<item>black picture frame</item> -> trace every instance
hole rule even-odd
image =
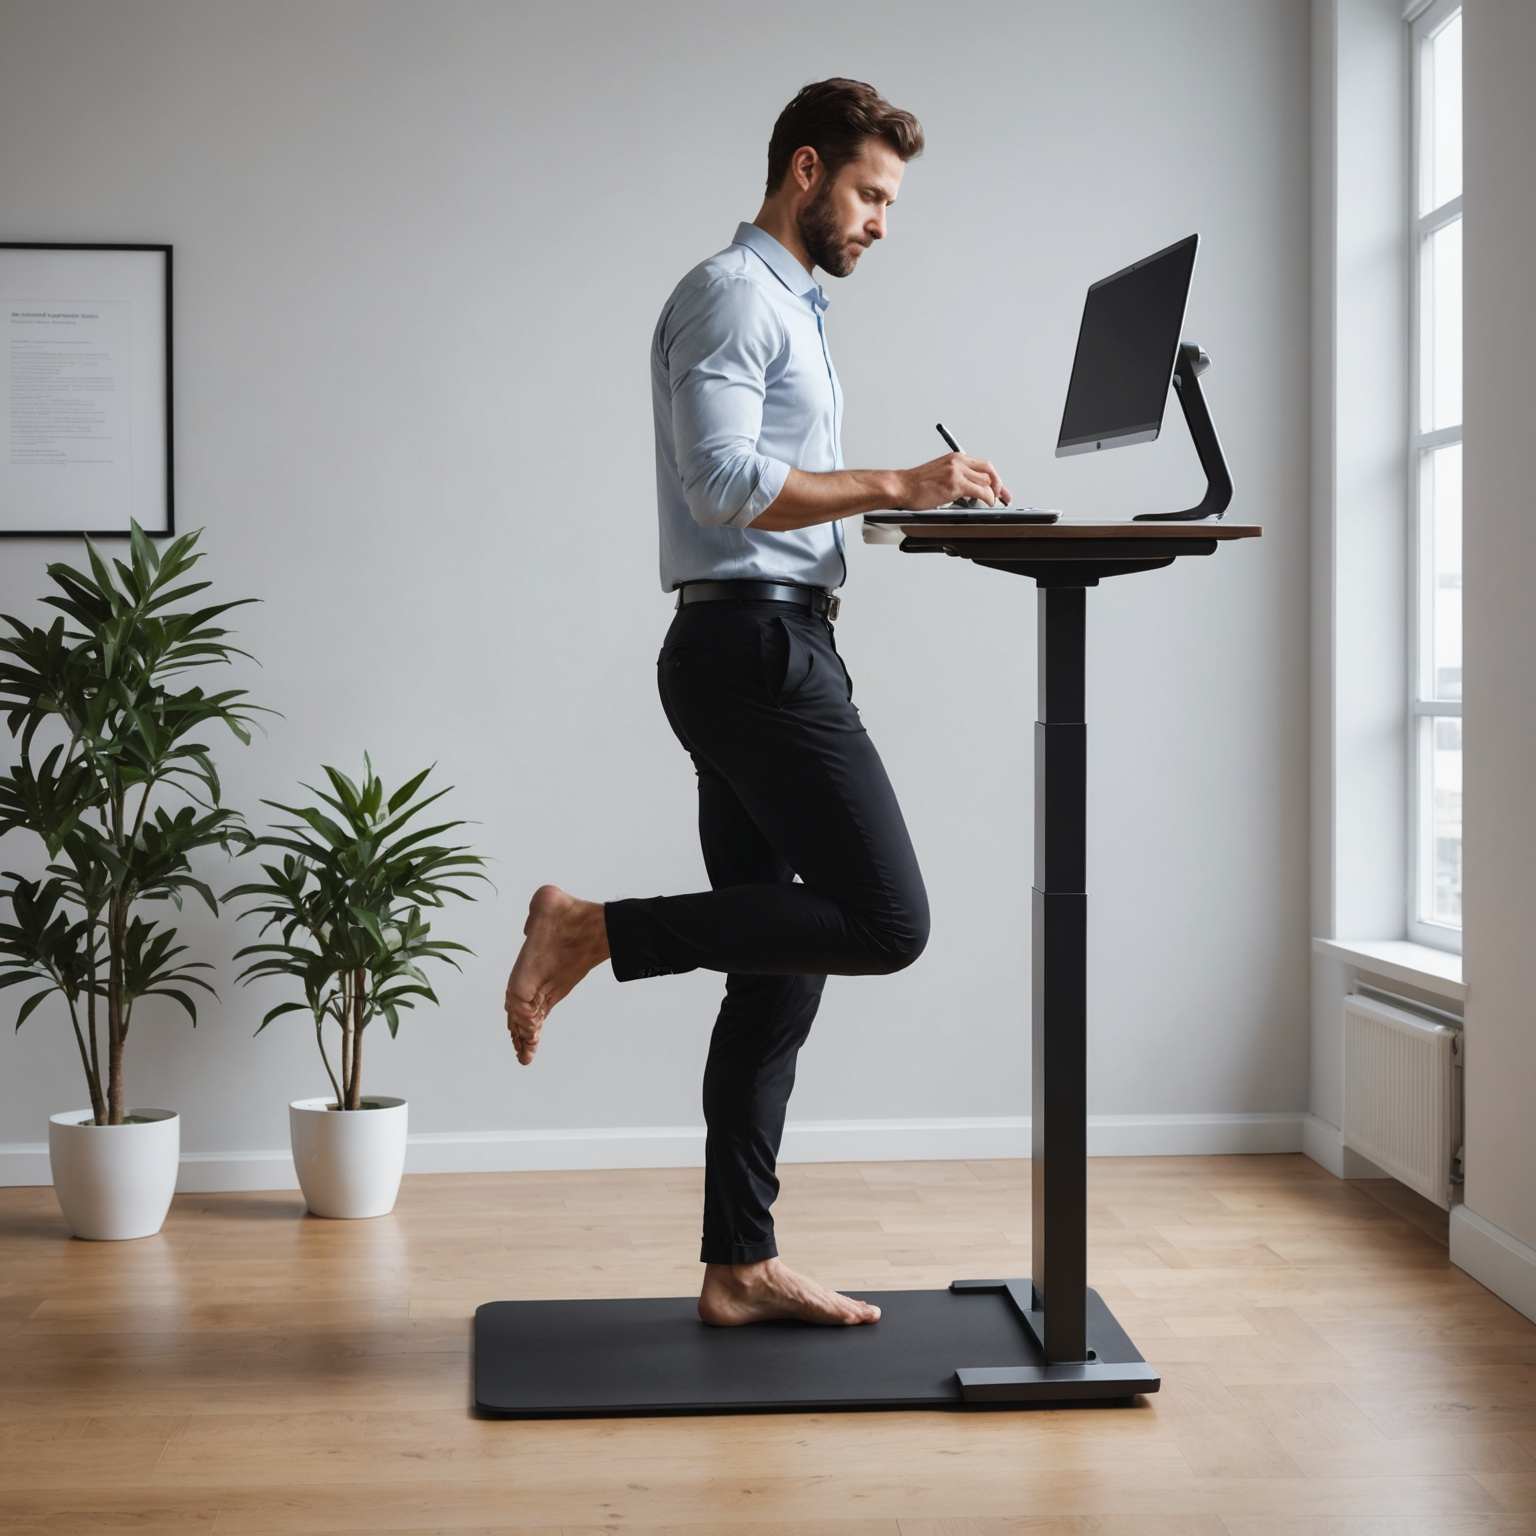
[[[8,250],[61,251],[158,252],[164,257],[161,288],[163,309],[164,449],[164,495],[163,526],[150,527],[142,518],[137,519],[146,534],[156,538],[174,536],[176,531],[174,487],[173,246],[167,243],[74,242],[57,241],[0,241],[0,254]],[[27,529],[6,526],[0,508],[0,539],[55,538],[129,539],[131,528],[96,528],[82,527]]]

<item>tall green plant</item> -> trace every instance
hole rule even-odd
[[[460,968],[446,951],[472,952],[464,944],[429,939],[420,904],[442,907],[444,894],[474,899],[448,881],[489,878],[466,867],[486,862],[459,846],[423,845],[424,840],[465,823],[456,819],[389,840],[447,788],[408,805],[436,763],[408,780],[384,801],[384,787],[365,752],[362,788],[334,768],[322,765],[337,795],[303,785],[342,815],[341,824],[318,809],[261,801],[301,820],[259,837],[244,830],[236,834],[247,852],[257,848],[287,850],[281,863],[262,864],[268,881],[238,886],[225,893],[225,901],[250,895],[267,899],[239,916],[266,915],[260,932],[281,923],[282,942],[249,945],[235,956],[263,955],[240,974],[243,983],[265,975],[290,975],[301,981],[306,1001],[286,1001],[268,1011],[256,1033],[282,1014],[307,1010],[313,1017],[319,1050],[341,1110],[360,1109],[364,1030],[381,1013],[395,1039],[401,1008],[415,1008],[414,997],[438,1001],[417,961],[432,956]],[[327,1017],[341,1028],[341,1080],[333,1070],[323,1036]],[[293,942],[300,929],[309,943]]]
[[[0,989],[45,981],[19,1008],[16,1030],[51,993],[62,992],[68,1005],[97,1125],[124,1123],[124,1053],[136,1001],[145,996],[170,996],[197,1021],[188,985],[218,993],[192,970],[212,967],[209,961],[173,961],[187,946],[174,944],[176,931],[134,914],[136,903],[168,898],[181,910],[183,891],[194,890],[217,916],[217,899],[191,872],[190,853],[216,843],[230,853],[239,812],[219,807],[220,782],[208,749],[194,733],[220,721],[249,746],[241,712],[263,707],[232,704],[247,691],[173,690],[167,679],[189,669],[228,663],[232,653],[249,654],[226,642],[214,619],[255,597],[186,610],[173,606],[212,584],[206,580],[174,585],[201,557],[191,552],[203,529],[178,537],[160,552],[135,519],[130,526],[130,563],[114,558],[115,576],[87,535],[89,575],[57,561],[45,570],[62,592],[40,600],[63,611],[46,630],[0,614],[15,633],[0,636],[0,706],[22,755],[0,782],[0,834],[23,827],[41,837],[51,860],[40,880],[3,870],[13,922],[0,924]],[[173,815],[148,803],[156,784],[175,784],[207,813],[186,804]],[[56,718],[69,734],[34,766],[30,749],[40,727]],[[107,1034],[106,1082],[103,1086],[97,1003],[105,1003]]]

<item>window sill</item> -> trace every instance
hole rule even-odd
[[[1313,951],[1341,957],[1359,969],[1417,986],[1443,998],[1459,1003],[1465,1002],[1466,988],[1462,978],[1462,955],[1406,940],[1333,940],[1313,938]]]

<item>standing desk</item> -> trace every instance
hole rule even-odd
[[[1085,626],[1087,589],[1108,577],[1158,569],[1181,557],[1212,554],[1219,542],[1261,535],[1259,525],[1169,520],[1162,514],[1131,522],[1066,521],[1035,525],[902,523],[898,513],[866,521],[865,538],[916,553],[943,553],[1033,578],[1037,586],[1037,715],[1034,731],[1034,882],[1032,890],[1031,1211],[1031,1279],[956,1280],[951,1292],[1006,1293],[1040,1356],[1029,1364],[957,1369],[955,1388],[965,1401],[1010,1403],[1067,1397],[1109,1398],[1156,1390],[1161,1380],[1133,1346],[1098,1293],[1086,1285],[1086,797]],[[1212,454],[1200,453],[1209,471],[1221,463],[1211,435]],[[1195,389],[1184,390],[1186,413],[1199,403]],[[1214,486],[1226,480],[1222,466],[1210,476]]]
[[[1032,931],[1031,1275],[1027,1278],[956,1279],[945,1289],[856,1293],[882,1307],[878,1323],[840,1326],[784,1320],[735,1328],[713,1328],[697,1318],[697,1296],[485,1302],[475,1313],[475,1408],[483,1414],[512,1418],[937,1407],[977,1409],[1042,1401],[1127,1400],[1157,1390],[1161,1382],[1086,1278],[1086,979],[1084,633],[1087,590],[1105,578],[1165,567],[1177,558],[1211,554],[1220,542],[1260,535],[1260,527],[1205,521],[1064,522],[1030,525],[907,523],[893,513],[866,516],[864,538],[912,553],[943,553],[1032,578],[1036,582],[1038,714],[1034,729],[1035,801]],[[1196,392],[1184,389],[1187,414]]]

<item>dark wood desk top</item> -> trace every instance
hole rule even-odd
[[[1262,525],[1229,523],[1219,520],[1190,521],[1164,520],[1099,522],[1065,519],[1054,523],[1020,524],[975,523],[961,519],[954,522],[902,522],[900,512],[863,515],[867,540],[870,530],[885,533],[887,542],[892,534],[921,539],[1005,539],[1011,542],[1081,539],[1126,541],[1139,539],[1170,540],[1226,540],[1261,536]]]

